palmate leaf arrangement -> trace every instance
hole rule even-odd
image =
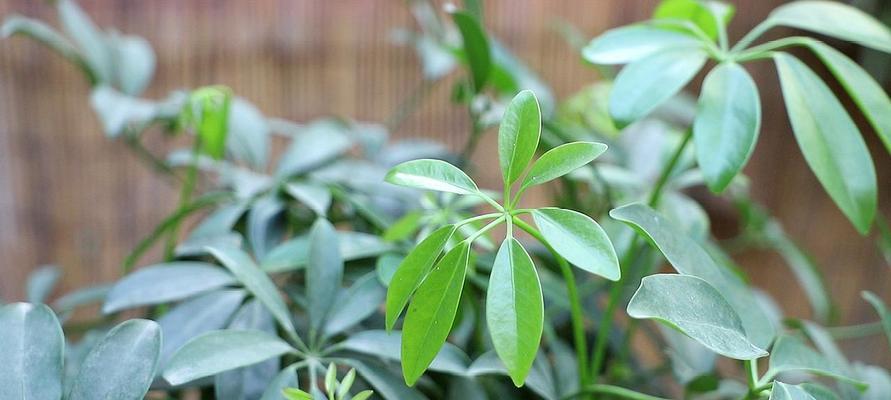
[[[65,36],[39,21],[19,16],[7,17],[3,35],[24,34],[46,44],[78,66],[93,86],[91,101],[109,137],[118,139],[182,189],[179,207],[123,261],[124,278],[114,284],[82,289],[44,306],[60,274],[56,267],[38,268],[27,284],[28,301],[0,307],[0,398],[69,399],[171,397],[199,393],[226,399],[367,399],[605,398],[658,399],[654,394],[707,399],[878,399],[891,394],[891,377],[885,369],[848,361],[835,343],[833,332],[871,333],[858,327],[824,328],[833,319],[832,304],[816,266],[764,209],[749,199],[741,170],[755,147],[762,117],[757,86],[741,65],[769,58],[776,64],[793,132],[812,171],[857,230],[866,235],[876,216],[876,176],[861,134],[835,95],[805,64],[780,49],[796,46],[811,49],[839,81],[891,151],[891,100],[866,72],[840,52],[813,38],[791,37],[751,46],[761,33],[779,25],[808,30],[886,52],[891,51],[891,32],[864,13],[835,1],[795,1],[782,6],[731,48],[726,31],[734,7],[717,1],[664,0],[650,21],[608,31],[580,50],[591,64],[627,64],[610,84],[598,83],[557,106],[546,85],[484,29],[481,3],[467,0],[465,10],[448,9],[454,25],[445,23],[428,1],[411,2],[422,31],[400,33],[422,59],[425,77],[417,93],[424,94],[460,64],[468,74],[454,86],[455,102],[466,106],[472,123],[469,142],[457,159],[430,142],[385,145],[387,128],[394,129],[420,98],[397,112],[388,127],[331,118],[303,125],[268,117],[221,85],[175,92],[160,102],[137,97],[150,81],[155,56],[145,40],[100,29],[70,0],[55,1]],[[749,287],[725,250],[732,245],[768,247],[780,253],[803,285],[817,322],[786,318],[764,293]],[[708,215],[683,189],[702,184],[730,199],[740,211],[744,229],[732,243],[719,243],[709,235]],[[496,123],[503,190],[498,194],[483,190],[456,164],[465,166],[481,134]],[[183,132],[194,136],[192,149],[175,150],[163,161],[143,146],[142,137],[154,127],[173,135]],[[522,208],[519,203],[528,188],[556,180],[560,207]],[[637,359],[638,330],[659,347],[669,368],[650,369]],[[711,58],[717,64],[706,75],[698,105],[685,108],[681,90]],[[85,324],[69,319],[76,307],[101,301],[103,316]],[[163,262],[130,272],[146,250],[165,239]],[[864,299],[876,308],[884,332],[891,335],[891,317],[879,297],[865,291]],[[272,172],[269,167],[271,132],[290,142]],[[184,217],[214,208],[177,244]],[[134,319],[112,327],[119,312],[142,307],[150,319]],[[879,218],[879,248],[891,255],[887,224]],[[739,361],[739,371],[716,370],[716,355]],[[218,177],[219,184],[197,196],[203,173]],[[629,322],[616,327],[617,308],[626,302]],[[634,323],[641,318],[659,321],[659,329]],[[677,274],[655,273],[666,260]],[[493,228],[503,225],[504,239],[493,240]],[[384,182],[429,191],[396,190]],[[63,330],[81,339],[67,342]]]

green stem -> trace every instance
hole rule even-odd
[[[746,373],[746,377],[748,389],[745,399],[757,399],[759,395],[764,389],[760,387],[758,373],[757,359],[752,360],[744,360],[744,368]]]
[[[731,53],[738,52],[744,49],[757,39],[759,37],[774,26],[772,21],[768,18],[755,27],[750,31],[732,47],[730,51]]]
[[[556,260],[561,270],[564,279],[566,283],[568,297],[571,306],[570,313],[571,318],[574,342],[579,371],[580,387],[587,387],[589,378],[587,358],[587,340],[585,332],[585,324],[581,300],[578,293],[578,289],[572,269],[565,259],[558,254],[538,230],[519,218],[515,216],[512,219],[513,224],[528,233],[546,247]]]
[[[483,131],[479,125],[478,117],[468,105],[468,111],[470,122],[470,136],[465,146],[460,155],[457,166],[462,169],[463,169],[467,166],[477,147]],[[510,199],[504,199],[505,202]]]
[[[584,394],[600,394],[609,395],[625,399],[634,400],[667,400],[667,399],[638,392],[625,388],[617,386],[602,384],[593,384],[584,387],[580,392],[563,398],[565,400],[576,398]]]
[[[183,209],[189,204],[197,182],[198,170],[198,161],[200,149],[200,138],[196,135],[193,151],[193,161],[187,171],[186,177],[180,192],[180,197],[177,209]],[[171,261],[174,257],[174,252],[179,236],[182,219],[177,219],[171,227],[165,246],[164,257],[165,261]]]
[[[652,207],[656,207],[660,199],[665,187],[669,180],[673,172],[685,149],[692,137],[692,127],[685,134],[681,142],[663,169],[648,199],[648,205]]]
[[[827,330],[833,338],[842,340],[860,338],[875,335],[882,333],[884,329],[882,323],[877,321],[878,322],[873,322],[855,325],[831,327],[827,328]]]

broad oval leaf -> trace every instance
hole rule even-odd
[[[532,212],[535,223],[548,243],[552,247],[563,257],[571,263],[584,270],[614,281],[619,280],[621,274],[616,253],[609,238],[600,226],[591,218],[575,211],[556,208],[540,208]]]
[[[617,76],[613,85],[609,100],[609,113],[620,126],[626,126],[648,115],[655,109],[680,91],[699,71],[707,60],[707,55],[704,50],[696,49],[678,48],[680,49],[667,49],[638,60],[626,66]]]
[[[355,333],[336,346],[353,352],[380,357],[384,359],[397,361],[401,359],[401,344],[402,335],[400,331],[367,330]],[[456,346],[448,342],[443,345],[428,368],[433,371],[442,372],[454,375],[465,375],[470,361],[466,354]]]
[[[538,101],[533,92],[529,90],[523,90],[516,95],[508,105],[505,111],[499,128],[498,147],[499,161],[505,186],[509,186],[519,178],[529,164],[537,149],[540,136],[541,124],[541,112]]]
[[[463,48],[465,57],[470,69],[474,92],[480,93],[491,75],[492,67],[491,52],[488,40],[480,21],[468,13],[463,11],[456,11],[451,14],[462,37]]]
[[[781,382],[775,381],[770,394],[769,400],[816,400],[814,397],[799,385],[792,385]]]
[[[297,336],[290,314],[275,285],[265,272],[258,268],[248,255],[238,248],[230,247],[208,247],[208,251],[226,267],[257,299],[267,307],[285,331],[293,337]]]
[[[338,236],[333,224],[322,218],[318,218],[310,230],[309,259],[305,281],[308,306],[307,311],[311,329],[317,332],[323,327],[323,323],[329,312],[341,287],[344,267],[343,260],[339,251]]]
[[[799,146],[809,166],[830,196],[861,234],[866,234],[875,216],[877,200],[876,176],[871,156],[855,124],[831,90],[812,70],[799,60],[787,54],[777,53],[774,58],[778,71],[788,114]]]
[[[887,150],[891,153],[891,100],[880,84],[867,72],[854,61],[830,46],[816,40],[808,40],[804,43],[819,57],[845,89],[866,117],[884,144]]]
[[[478,194],[479,190],[474,181],[458,168],[442,160],[428,159],[421,159],[402,163],[392,168],[387,174],[385,180],[390,183],[414,188],[462,194]]]
[[[694,276],[667,274],[657,274],[642,278],[640,287],[633,296],[627,308],[629,316],[640,319],[657,319],[667,323],[689,336],[713,351],[727,357],[742,360],[756,359],[764,356],[768,353],[750,342],[736,312],[719,292],[705,281]]]
[[[470,246],[466,241],[450,250],[433,268],[418,288],[409,306],[403,328],[402,353],[402,368],[405,381],[410,387],[418,380],[436,356],[448,336],[455,318],[464,283],[466,271],[470,256]]]
[[[801,339],[793,336],[785,335],[778,338],[772,349],[768,370],[764,373],[766,379],[771,379],[784,372],[795,371],[806,372],[838,379],[865,388],[866,384],[848,375],[845,371],[845,367],[829,360],[821,354],[807,346]]]
[[[229,289],[210,292],[185,301],[172,308],[157,320],[164,338],[161,348],[160,364],[162,368],[166,365],[167,361],[179,348],[193,338],[210,331],[224,328],[243,300],[246,293],[239,289]]]
[[[722,192],[748,161],[755,147],[760,129],[761,119],[761,108],[759,94],[755,83],[743,67],[733,62],[726,62],[718,65],[706,76],[700,96],[698,109],[693,127],[693,135],[698,163],[708,186],[715,193]]]
[[[149,42],[141,37],[129,35],[123,35],[116,32],[110,32],[106,37],[114,62],[115,80],[115,86],[125,93],[131,95],[139,95],[151,81],[155,68],[156,60],[154,52]]]
[[[235,283],[235,278],[224,270],[214,265],[202,262],[186,261],[181,261],[154,265],[140,269],[128,275],[116,283],[109,292],[105,300],[102,311],[107,314],[130,308],[176,301]]]
[[[46,303],[46,301],[55,289],[61,275],[61,271],[57,266],[51,265],[45,265],[30,273],[27,279],[25,288],[27,301],[30,303]]]
[[[595,38],[581,50],[583,58],[591,63],[605,65],[630,63],[653,54],[662,50],[678,48],[691,49],[701,48],[702,44],[695,37],[672,30],[662,29],[656,26],[640,24],[617,28],[608,31]]]
[[[411,297],[438,258],[455,229],[454,225],[446,225],[436,230],[415,246],[412,250],[399,265],[390,282],[386,298],[386,330],[391,330]]]
[[[767,22],[773,25],[782,25],[810,31],[848,41],[885,52],[891,52],[891,33],[887,27],[868,14],[856,8],[837,1],[817,0],[791,2],[776,8],[769,16]]]
[[[522,183],[521,190],[534,185],[538,185],[547,182],[565,175],[591,162],[608,149],[605,144],[592,142],[573,142],[560,145],[551,149],[543,154],[533,165]]]
[[[173,385],[178,385],[234,369],[258,363],[288,353],[296,352],[287,343],[276,337],[262,331],[250,330],[221,330],[207,333],[195,338],[182,347],[171,359],[163,374],[164,379]]]
[[[147,392],[155,375],[160,353],[161,339],[161,331],[159,325],[149,320],[134,319],[122,323],[111,330],[88,354],[82,364],[68,396],[69,400],[115,399],[142,399]]]
[[[14,303],[0,307],[0,371],[0,398],[9,399],[59,400],[62,396],[62,372],[64,348],[64,338],[61,326],[54,312],[47,306],[42,304],[36,305],[25,303]]]
[[[609,211],[611,217],[628,224],[640,232],[653,243],[664,255],[670,264],[681,274],[690,275],[703,279],[720,292],[738,315],[741,320],[749,341],[759,348],[768,348],[775,335],[775,330],[768,317],[761,308],[753,306],[757,301],[752,292],[741,279],[725,268],[721,268],[702,246],[683,232],[679,227],[651,208],[643,204],[635,203]]]
[[[518,387],[523,385],[536,357],[541,339],[543,327],[544,309],[542,291],[537,273],[532,260],[519,242],[512,237],[508,237],[503,242],[496,256],[490,277],[486,300],[486,318],[493,344],[498,355],[505,365],[514,384]]]

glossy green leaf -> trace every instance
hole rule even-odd
[[[464,285],[464,280],[470,256],[470,244],[463,242],[447,253],[433,268],[418,288],[409,306],[403,328],[402,353],[402,368],[405,381],[410,387],[418,380],[436,356],[448,336],[455,318],[459,302]]]
[[[720,267],[702,246],[683,232],[679,227],[646,205],[635,203],[612,210],[610,216],[635,228],[654,244],[664,255],[670,264],[681,274],[694,276],[703,279],[720,292],[740,318],[749,341],[759,348],[768,348],[775,335],[775,329],[762,309],[752,305],[757,304],[753,293],[740,278],[725,268]]]
[[[530,186],[537,185],[547,182],[565,175],[589,163],[606,151],[607,147],[605,144],[592,142],[573,142],[560,145],[544,153],[533,165],[524,179],[520,190],[522,190]]]
[[[112,55],[104,34],[74,0],[59,0],[57,4],[60,22],[64,30],[77,46],[84,59],[94,74],[98,82],[110,82],[113,75]]]
[[[444,161],[431,159],[423,159],[405,162],[390,169],[385,179],[388,182],[399,185],[421,189],[431,190],[461,194],[476,194],[480,191],[474,181],[458,168]]]
[[[699,71],[707,59],[707,54],[701,49],[678,48],[664,50],[640,59],[626,66],[616,77],[609,99],[609,113],[618,124],[623,126],[628,125],[646,116],[681,90]]]
[[[401,361],[401,346],[402,332],[398,331],[387,332],[383,330],[366,330],[351,335],[345,340],[336,346],[354,352],[369,355],[387,360]],[[430,370],[459,376],[466,374],[470,360],[459,348],[450,343],[446,342],[435,357],[429,366]]]
[[[713,351],[726,357],[743,360],[755,359],[768,355],[765,351],[749,341],[738,315],[717,289],[701,279],[693,276],[669,274],[657,274],[642,278],[640,287],[630,301],[627,310],[630,317],[641,319],[657,319],[667,323],[689,336]]]
[[[202,152],[216,159],[222,159],[225,155],[228,126],[228,121],[232,100],[232,93],[229,88],[221,86],[208,86],[193,91],[190,96],[190,105],[187,109],[200,141]]]
[[[792,371],[807,372],[839,379],[860,386],[866,386],[861,382],[848,375],[842,366],[829,360],[821,354],[809,347],[799,338],[787,335],[779,337],[773,346],[768,369],[765,373],[765,380],[770,379],[781,373]]]
[[[238,309],[247,294],[241,289],[228,289],[210,292],[182,302],[173,307],[161,316],[158,320],[163,336],[160,359],[160,365],[163,367],[173,354],[188,341],[196,337],[211,331],[225,328],[231,317]]]
[[[91,350],[84,360],[67,398],[71,400],[115,399],[142,399],[147,392],[154,378],[159,358],[161,342],[161,329],[154,321],[135,319],[122,323],[114,328]]]
[[[541,128],[541,111],[537,100],[533,92],[528,90],[523,90],[514,97],[508,105],[505,111],[499,128],[498,147],[499,161],[505,186],[509,186],[519,178],[531,161],[538,146]]]
[[[745,165],[754,150],[760,129],[761,119],[761,106],[757,86],[744,68],[734,62],[726,62],[718,65],[706,76],[699,100],[699,107],[693,126],[693,135],[698,163],[709,188],[716,193],[722,192]]]
[[[867,72],[855,62],[839,51],[817,40],[806,40],[806,44],[819,57],[845,89],[866,117],[890,153],[891,151],[891,100],[880,84]]]
[[[305,283],[306,294],[308,303],[307,312],[309,316],[310,328],[317,332],[321,329],[342,284],[344,263],[339,251],[338,236],[333,225],[323,218],[319,218],[313,225],[310,232],[309,259]]]
[[[884,332],[890,344],[891,344],[891,315],[882,299],[875,294],[869,291],[862,291],[861,295],[863,299],[870,303],[879,315]]]
[[[296,388],[286,388],[282,390],[283,396],[288,400],[315,400],[311,394]]]
[[[773,25],[781,25],[810,31],[848,41],[885,52],[891,52],[891,33],[887,27],[868,14],[854,7],[837,1],[819,0],[808,0],[791,2],[776,8],[769,16],[766,23]]]
[[[280,339],[265,332],[253,330],[221,330],[207,333],[195,338],[184,345],[171,359],[163,373],[164,379],[172,385],[179,385],[226,371],[258,363],[288,353],[296,352],[293,348]]]
[[[386,291],[377,278],[375,273],[368,273],[355,281],[350,288],[340,291],[331,308],[330,314],[325,322],[324,333],[330,335],[342,332],[369,317],[379,309],[386,296]]]
[[[700,28],[705,35],[714,40],[719,34],[719,30],[724,29],[726,25],[732,17],[735,11],[733,6],[728,4],[717,1],[685,0],[663,0],[655,10],[653,16],[654,19],[662,19],[688,21]]]
[[[393,276],[388,289],[386,299],[386,324],[387,330],[393,329],[397,319],[404,309],[412,295],[433,266],[455,229],[454,225],[447,225],[436,230],[415,246],[400,264]]]
[[[160,304],[179,300],[236,283],[235,278],[223,269],[208,263],[193,261],[179,261],[160,264],[142,268],[128,275],[116,283],[107,295],[102,311],[107,314],[130,308],[148,305]]]
[[[454,21],[462,37],[463,48],[465,57],[470,69],[474,92],[478,93],[482,91],[491,74],[492,64],[490,48],[486,34],[478,20],[470,14],[464,11],[456,11],[451,13]]]
[[[284,330],[296,337],[296,332],[288,310],[277,288],[270,278],[260,269],[256,265],[247,254],[237,248],[227,247],[208,247],[208,251],[217,259],[262,303],[267,307]]]
[[[817,400],[799,385],[792,385],[780,382],[774,382],[770,395],[769,400]]]
[[[776,53],[774,59],[778,70],[787,110],[796,138],[808,164],[830,196],[860,233],[867,233],[876,213],[877,193],[875,172],[870,154],[855,124],[831,90],[814,72],[798,59],[783,53]]]
[[[45,305],[36,305],[24,303],[14,303],[0,307],[0,359],[2,363],[0,369],[0,398],[9,399],[60,399],[62,395],[62,375],[64,344],[63,332],[55,313]]]
[[[614,281],[619,280],[621,273],[618,263],[618,259],[610,239],[599,225],[591,218],[575,211],[556,208],[542,208],[532,211],[533,218],[541,233],[550,245],[563,257],[571,263],[584,270]]]
[[[262,269],[270,273],[276,273],[296,270],[306,266],[309,258],[309,235],[302,235],[284,242],[270,250],[262,262]],[[350,261],[377,256],[394,249],[392,245],[383,241],[380,237],[370,234],[361,232],[337,231],[340,254],[344,261]]]
[[[666,49],[684,49],[693,50],[702,47],[702,43],[696,38],[676,31],[665,29],[650,25],[639,24],[612,29],[595,38],[586,46],[582,50],[582,55],[585,60],[594,64],[604,64],[606,65],[631,63]]]
[[[542,292],[538,276],[532,260],[519,242],[511,237],[507,237],[503,242],[496,256],[490,277],[486,300],[486,320],[495,350],[506,367],[515,385],[519,387],[523,385],[530,370],[539,348],[543,328],[544,310]]]

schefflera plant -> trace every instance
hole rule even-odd
[[[730,46],[726,29],[734,11],[731,5],[717,1],[695,0],[665,0],[657,7],[653,20],[608,31],[592,40],[583,50],[583,57],[592,64],[608,65],[627,64],[616,77],[609,100],[609,112],[618,126],[626,126],[645,117],[684,88],[711,59],[717,64],[705,75],[694,123],[690,132],[695,145],[698,163],[709,188],[716,193],[724,191],[750,158],[758,139],[762,112],[757,84],[742,65],[755,61],[772,60],[776,66],[787,111],[797,142],[809,166],[832,199],[860,233],[867,234],[876,214],[877,202],[876,174],[870,153],[855,123],[827,84],[801,60],[781,50],[792,47],[803,47],[813,52],[824,64],[847,92],[891,152],[891,99],[868,73],[841,52],[814,38],[798,36],[787,37],[751,46],[764,32],[776,27],[792,27],[851,42],[891,54],[891,31],[866,13],[840,2],[821,0],[794,1],[779,7],[734,45]]]
[[[402,329],[402,371],[407,384],[413,385],[428,367],[447,339],[457,312],[468,269],[473,258],[473,241],[500,224],[506,224],[506,235],[496,255],[489,280],[486,298],[486,320],[495,350],[516,386],[523,386],[538,351],[544,325],[544,309],[541,285],[534,263],[523,245],[515,236],[517,229],[527,232],[550,251],[560,267],[573,305],[571,314],[578,355],[582,359],[586,354],[582,310],[570,264],[613,281],[621,278],[617,255],[608,236],[593,219],[575,211],[557,208],[522,209],[517,205],[527,189],[560,177],[591,162],[606,150],[607,145],[591,142],[568,143],[547,151],[530,167],[540,139],[541,112],[534,93],[525,89],[515,96],[507,107],[499,129],[498,152],[503,181],[503,198],[501,204],[478,188],[476,183],[460,169],[444,161],[431,159],[412,160],[398,165],[389,171],[386,180],[396,185],[480,197],[496,211],[475,216],[457,223],[440,227],[418,243],[398,267],[388,289],[386,303],[386,328],[392,329],[401,313],[408,307]],[[449,241],[461,226],[485,220],[491,221],[464,240]],[[531,215],[535,226],[521,219],[522,215]]]

